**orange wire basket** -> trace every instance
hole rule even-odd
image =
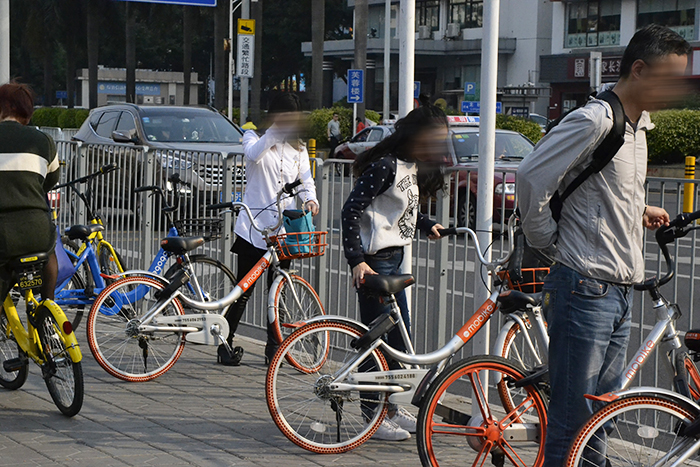
[[[526,293],[536,293],[541,292],[543,285],[545,276],[549,273],[549,268],[524,268],[521,270],[522,278],[521,282],[512,280],[507,270],[501,271],[498,274],[501,279],[508,285],[508,288]]]
[[[326,239],[327,231],[318,231],[314,232],[309,232],[287,233],[279,234],[270,238],[277,243],[276,244],[278,255],[281,260],[285,260],[307,258],[324,255],[326,246],[327,246]]]

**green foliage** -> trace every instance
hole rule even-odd
[[[541,127],[536,123],[523,118],[504,115],[497,115],[496,122],[496,128],[501,129],[515,131],[524,135],[536,144],[542,137]]]
[[[75,128],[79,128],[89,115],[88,109],[75,109],[57,108],[43,107],[35,110],[31,120],[31,125],[42,127]]]
[[[700,110],[666,110],[653,113],[651,119],[656,128],[647,132],[647,140],[650,163],[671,163],[684,162],[684,157],[700,154]]]
[[[447,103],[445,99],[443,98],[439,98],[432,104],[444,111],[448,110],[447,109]]]
[[[381,124],[382,120],[382,119],[381,115],[377,112],[372,110],[366,110],[365,113],[365,118],[370,120],[378,124]]]

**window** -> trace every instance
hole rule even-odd
[[[666,26],[675,31],[687,40],[695,40],[695,0],[665,0],[661,2],[648,0],[638,0],[638,7],[637,27],[641,28],[652,23],[660,24]]]
[[[382,140],[383,134],[383,130],[378,128],[373,128],[375,129],[372,129],[369,137],[367,141],[370,142],[378,142]]]
[[[461,28],[479,28],[483,26],[483,0],[450,0],[450,8],[449,23],[459,23]]]
[[[568,4],[567,19],[567,31],[565,47],[570,48],[606,46],[620,46],[620,32],[621,0],[590,0]]]
[[[120,112],[116,111],[109,111],[103,113],[96,130],[96,133],[100,136],[106,138],[111,138],[112,132],[114,130],[118,117],[119,119]]]
[[[429,26],[433,32],[439,30],[439,0],[420,0],[416,2],[416,16],[417,26]]]
[[[352,139],[353,142],[358,143],[363,142],[367,142],[369,134],[371,130],[372,129],[367,129],[363,130],[359,133],[353,138]]]
[[[136,133],[136,125],[133,117],[130,113],[125,111],[126,112],[122,112],[119,122],[117,125],[116,130],[125,134],[129,134],[129,132]]]

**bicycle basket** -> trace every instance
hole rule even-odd
[[[512,280],[507,270],[502,271],[498,273],[499,277],[507,284],[508,288],[526,293],[536,293],[541,292],[543,285],[544,279],[549,273],[549,268],[524,268],[521,270],[522,278],[521,282]]]
[[[327,244],[326,241],[326,231],[317,231],[315,232],[303,232],[279,234],[270,238],[276,243],[276,247],[280,260],[306,258],[324,255]]]
[[[194,218],[190,219],[181,219],[174,222],[174,226],[178,231],[179,236],[188,237],[204,237],[206,241],[209,241],[221,238],[223,229],[223,219],[219,218]]]

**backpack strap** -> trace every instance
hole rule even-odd
[[[574,179],[567,187],[562,194],[557,191],[550,201],[550,207],[554,221],[559,222],[564,201],[585,181],[592,175],[599,172],[613,159],[624,143],[625,127],[626,123],[624,110],[622,104],[617,95],[613,92],[608,90],[597,95],[596,98],[607,102],[611,107],[613,115],[613,127],[595,150],[592,156],[592,161],[589,166]]]

